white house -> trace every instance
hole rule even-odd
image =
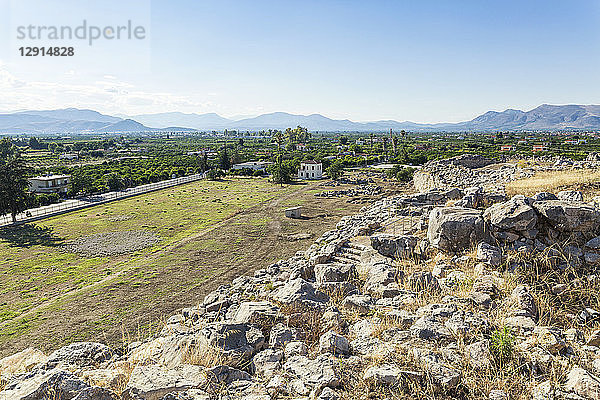
[[[272,162],[262,161],[253,161],[249,162],[246,162],[242,163],[234,164],[232,168],[235,170],[243,169],[262,170],[266,170],[266,169],[269,165],[273,164]]]
[[[66,193],[68,189],[71,179],[71,175],[47,175],[27,179],[29,180],[30,191],[36,193]]]
[[[322,163],[317,162],[312,160],[308,161],[302,161],[300,167],[298,171],[298,179],[322,179],[323,174]]]
[[[59,155],[59,159],[73,160],[77,160],[78,158],[78,154],[76,153],[64,153]]]

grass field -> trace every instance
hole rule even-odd
[[[117,345],[122,342],[122,336],[137,337],[151,332],[153,326],[180,308],[197,304],[207,292],[239,275],[258,269],[307,247],[318,236],[335,225],[341,216],[357,211],[361,205],[347,203],[345,198],[315,198],[316,183],[283,186],[276,186],[263,179],[238,178],[218,182],[200,181],[78,211],[20,227],[0,230],[0,355],[6,355],[32,345],[49,350],[74,340],[98,340]],[[153,232],[160,240],[149,248],[122,255],[87,257],[65,251],[61,245],[75,239],[100,233],[132,230]],[[293,205],[303,205],[309,218],[298,220],[286,219],[282,210]],[[309,233],[311,237],[297,241],[296,233]]]
[[[508,195],[521,194],[528,195],[532,195],[543,191],[556,193],[562,190],[581,190],[586,198],[590,198],[598,194],[600,187],[600,171],[594,170],[565,170],[563,171],[547,171],[539,172],[531,177],[510,182],[506,184],[506,191]]]

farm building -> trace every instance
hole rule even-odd
[[[298,179],[322,179],[323,174],[322,163],[317,162],[313,160],[308,161],[302,161],[300,167],[298,171]]]

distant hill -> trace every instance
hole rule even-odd
[[[119,122],[121,118],[102,114],[96,111],[85,109],[67,108],[65,109],[36,111],[36,110],[15,113],[16,115],[21,114],[34,115],[51,118],[59,120],[72,121],[78,120],[93,121],[112,123]]]
[[[222,117],[215,113],[197,114],[189,114],[177,112],[166,112],[168,113],[147,114],[131,116],[131,118],[147,126],[155,128],[165,128],[173,126],[180,126],[201,129],[214,129],[226,126],[233,121],[223,117]]]
[[[19,134],[52,134],[77,133],[81,134],[90,133],[122,133],[141,132],[160,131],[162,130],[148,127],[136,121],[107,115],[91,110],[68,108],[69,109],[24,111],[8,114],[0,114],[0,133]],[[179,131],[184,131],[189,129],[172,127],[164,130]]]
[[[369,122],[355,122],[347,119],[339,120],[326,117],[320,114],[301,115],[282,112],[276,112],[238,120],[227,119],[214,113],[198,114],[188,114],[176,112],[137,115],[123,118],[102,114],[92,110],[83,110],[72,108],[59,110],[25,111],[7,114],[0,114],[0,133],[29,133],[33,134],[46,133],[114,133],[169,131],[205,131],[231,129],[256,131],[256,130],[279,129],[301,125],[312,131],[359,132],[386,131],[390,129],[421,132],[432,131],[448,131],[452,132],[469,131],[475,132],[486,131],[552,130],[575,129],[600,129],[600,105],[549,105],[545,104],[528,111],[509,109],[501,112],[489,111],[469,121],[454,123],[424,124],[405,121],[384,120]]]

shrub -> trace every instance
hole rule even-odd
[[[212,180],[217,180],[224,176],[224,174],[222,170],[218,169],[212,169],[208,171],[207,170],[206,175],[207,179]]]
[[[492,334],[490,338],[490,349],[491,353],[498,362],[502,364],[506,362],[512,358],[514,350],[515,337],[511,329],[507,326],[503,326],[503,327],[495,330]]]

